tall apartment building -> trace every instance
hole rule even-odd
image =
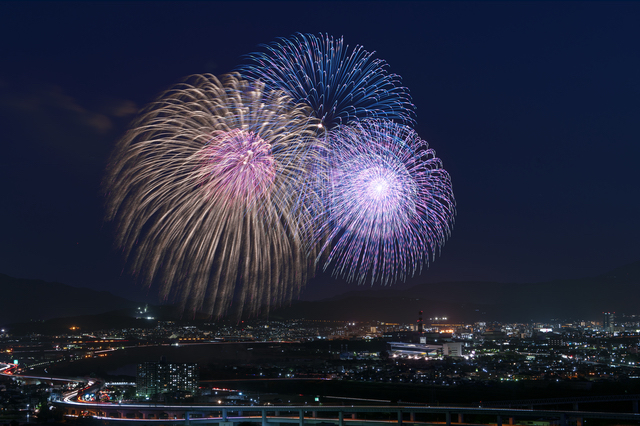
[[[603,312],[603,330],[606,332],[613,332],[614,329],[615,313],[609,312]]]
[[[193,394],[197,391],[199,383],[199,371],[197,363],[170,363],[163,360],[157,362],[145,362],[138,365],[136,383],[136,394],[140,397],[150,397],[157,394],[162,393],[184,392]]]

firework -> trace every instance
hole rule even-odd
[[[335,39],[327,35],[297,34],[287,39],[282,38],[277,42],[264,46],[267,52],[248,54],[250,64],[238,68],[247,79],[263,81],[269,89],[282,90],[297,102],[303,102],[309,105],[325,127],[330,128],[337,124],[344,124],[356,120],[375,117],[397,120],[409,124],[413,122],[414,109],[407,89],[401,85],[399,76],[386,72],[387,65],[385,61],[373,58],[374,52],[369,52],[358,46],[351,50],[344,43],[343,38]]]
[[[335,274],[360,283],[368,279],[389,284],[420,272],[443,246],[452,229],[455,212],[455,202],[450,178],[432,149],[409,127],[382,120],[365,120],[358,123],[338,127],[328,134],[330,147],[328,163],[330,167],[328,174],[329,184],[326,190],[326,211],[316,236],[320,240],[321,252],[327,254],[324,269],[333,264]]]
[[[313,161],[317,148],[315,134],[319,123],[311,119],[308,107],[296,106],[282,92],[266,92],[260,82],[251,84],[234,76],[227,76],[222,82],[212,75],[194,75],[163,94],[143,112],[119,144],[111,164],[106,184],[108,192],[108,220],[114,220],[118,227],[117,241],[131,261],[134,271],[146,284],[159,283],[161,298],[178,299],[183,309],[221,316],[229,312],[233,302],[236,314],[257,313],[259,309],[281,305],[299,292],[309,272],[306,229],[299,224],[309,222],[305,186],[308,164]]]

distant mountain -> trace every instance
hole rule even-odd
[[[73,327],[78,327],[81,333],[83,332],[110,329],[141,329],[156,328],[159,321],[182,321],[174,306],[150,306],[145,318],[133,315],[134,309],[124,309],[88,315],[71,316],[55,318],[34,322],[23,322],[7,324],[5,326],[12,335],[24,335],[34,333],[48,335],[58,335],[66,333]]]
[[[273,319],[281,318],[286,319],[300,318],[328,320],[359,321],[371,321],[375,320],[392,323],[416,323],[420,309],[425,312],[425,318],[433,316],[450,316],[455,313],[455,321],[476,321],[482,319],[489,320],[487,313],[488,307],[484,305],[464,302],[451,302],[434,300],[429,298],[410,296],[399,291],[385,290],[384,295],[374,290],[355,292],[351,294],[320,301],[308,301],[295,303],[290,306],[276,310],[269,316]]]
[[[424,311],[423,318],[447,316],[450,322],[463,321],[546,321],[552,318],[600,320],[603,311],[640,315],[640,261],[595,277],[530,284],[518,284],[487,282],[453,282],[430,284],[424,283],[402,290],[384,287],[348,292],[325,300],[298,302],[271,312],[270,318],[297,318],[354,321],[372,320],[410,323],[416,321],[420,310]],[[63,318],[68,321],[50,321],[47,327],[66,327],[72,317],[86,316],[80,322],[116,323],[128,321],[122,311],[135,309],[140,304],[103,291],[72,287],[65,284],[15,278],[0,274],[0,326],[15,323]],[[112,317],[86,317],[108,312]]]
[[[95,314],[126,309],[134,309],[140,304],[117,296],[105,291],[97,291],[86,288],[78,288],[59,283],[47,282],[40,280],[20,279],[0,274],[0,325],[20,322],[39,321],[55,318]]]
[[[610,311],[629,314],[640,314],[640,261],[596,277],[528,284],[518,284],[487,282],[456,282],[420,284],[405,290],[397,290],[387,287],[362,291],[354,291],[316,302],[300,302],[273,312],[272,317],[293,318],[349,320],[376,320],[392,322],[415,322],[420,310],[424,310],[424,317],[446,316],[452,321],[544,321],[554,318],[563,318],[599,320],[603,311]]]

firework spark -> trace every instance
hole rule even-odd
[[[373,58],[374,52],[369,52],[358,46],[351,50],[344,43],[343,38],[335,39],[327,35],[297,34],[287,39],[282,38],[277,42],[264,46],[268,52],[254,53],[248,56],[250,63],[239,68],[240,72],[249,80],[259,80],[265,83],[267,88],[275,90],[282,90],[297,102],[303,102],[309,104],[316,115],[327,128],[366,118],[382,118],[398,120],[408,124],[413,123],[414,109],[407,89],[401,85],[399,76],[387,73],[385,61]]]
[[[118,224],[117,242],[132,261],[133,269],[148,285],[159,281],[161,298],[178,298],[183,309],[221,316],[229,312],[233,302],[235,314],[257,313],[260,309],[279,306],[297,295],[311,270],[308,259],[307,230],[299,224],[309,222],[305,187],[308,167],[316,155],[318,121],[310,118],[308,107],[293,105],[288,97],[280,92],[265,92],[263,84],[244,81],[229,75],[222,82],[212,75],[195,75],[163,94],[143,112],[117,147],[107,178],[108,204],[107,218]]]
[[[321,242],[321,253],[328,253],[324,268],[334,265],[334,274],[361,283],[370,278],[372,284],[377,281],[389,284],[420,272],[443,246],[452,229],[455,212],[455,202],[450,178],[432,149],[411,128],[388,121],[365,120],[358,123],[338,127],[329,133],[329,183],[326,193],[326,211],[316,236]]]

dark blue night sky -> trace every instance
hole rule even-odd
[[[434,148],[452,177],[458,208],[455,228],[441,255],[422,275],[399,287],[425,282],[476,280],[522,283],[591,276],[640,259],[640,166],[640,24],[639,2],[235,2],[135,2],[69,3],[0,2],[0,113],[2,148],[0,156],[1,209],[0,273],[104,290],[135,299],[144,294],[127,273],[122,257],[113,246],[113,228],[103,222],[104,198],[99,189],[110,153],[137,110],[169,86],[192,73],[227,74],[244,61],[243,56],[276,39],[298,32],[344,36],[347,45],[361,45],[389,63],[389,71],[401,75],[417,107],[417,132]],[[322,275],[309,284],[304,297],[320,297],[356,288]]]

